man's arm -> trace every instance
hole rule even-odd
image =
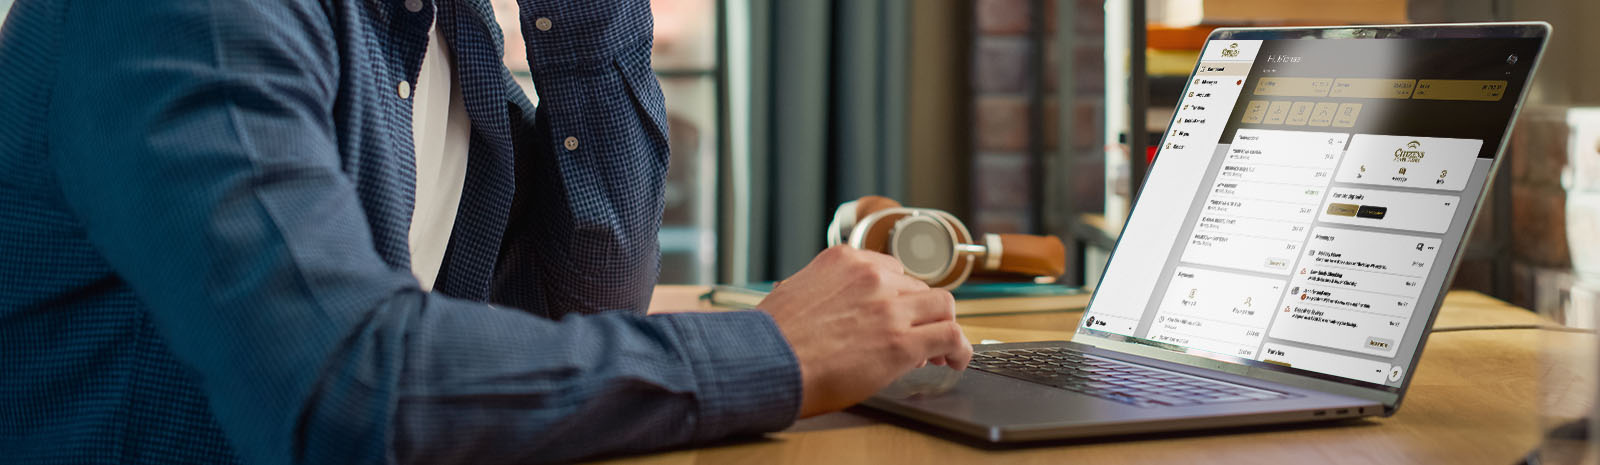
[[[144,302],[168,347],[198,374],[216,417],[243,459],[256,463],[369,463],[373,462],[482,463],[568,459],[601,452],[646,449],[782,427],[799,412],[801,373],[778,328],[765,313],[691,314],[647,318],[615,314],[552,320],[423,293],[407,270],[390,268],[376,254],[353,186],[340,169],[333,110],[339,89],[339,60],[328,11],[318,1],[213,1],[72,2],[64,15],[66,43],[52,100],[50,154],[64,197],[107,262]]]
[[[664,204],[663,189],[669,162],[665,101],[651,67],[652,19],[648,0],[518,0],[520,23],[528,61],[540,99],[535,113],[519,87],[510,81],[517,189],[497,268],[493,298],[497,302],[537,308],[549,316],[621,310],[645,311],[656,279],[660,255],[658,239]],[[578,143],[575,150],[564,147],[569,138]]]

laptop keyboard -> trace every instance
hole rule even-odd
[[[1152,368],[1085,354],[1059,347],[976,352],[970,366],[981,370],[1140,407],[1183,406],[1288,398],[1286,394]]]

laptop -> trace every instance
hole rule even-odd
[[[946,393],[900,396],[878,393],[864,405],[989,442],[1013,442],[1387,416],[1397,412],[1497,166],[1551,28],[1547,23],[1482,23],[1474,24],[1218,29],[1209,36],[1110,259],[1071,341],[977,345],[971,368]]]

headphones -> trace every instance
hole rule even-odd
[[[850,247],[888,254],[900,261],[907,275],[923,280],[931,286],[949,289],[959,286],[975,271],[1030,276],[1060,276],[1065,270],[1064,245],[1058,237],[1015,234],[985,234],[981,243],[977,242],[964,224],[952,215],[941,210],[904,207],[894,200],[879,196],[867,196],[844,204],[837,209],[826,233],[829,247],[847,243]]]

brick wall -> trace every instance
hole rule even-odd
[[[1076,212],[1096,212],[1102,210],[1104,161],[1099,149],[1103,86],[1102,34],[1103,5],[1097,0],[977,0],[973,2],[975,24],[971,59],[973,153],[971,171],[973,217],[968,225],[978,232],[1057,232],[1057,225],[1043,224],[1032,214],[1044,202],[1043,195],[1066,199],[1067,206],[1051,204],[1052,208],[1065,207]],[[1055,34],[1056,8],[1066,4],[1076,9],[1074,64],[1076,86],[1070,109],[1074,125],[1069,138],[1074,146],[1061,150],[1058,119],[1061,111]],[[1037,172],[1051,168],[1064,162],[1068,179],[1051,179],[1047,186],[1035,186]],[[1041,18],[1044,29],[1034,36],[1030,28],[1035,17]]]
[[[1072,89],[1070,104],[1074,123],[1071,136],[1073,146],[1064,151],[1059,159],[1067,165],[1066,179],[1060,180],[1065,191],[1058,197],[1066,200],[1065,208],[1070,220],[1079,213],[1098,213],[1104,211],[1105,161],[1103,134],[1105,108],[1104,53],[1104,4],[1098,0],[1060,0],[1075,4],[1074,47],[1072,53],[1075,89]],[[1056,128],[1053,122],[1046,127]]]
[[[1567,108],[1559,106],[1529,106],[1524,108],[1514,129],[1501,170],[1510,172],[1503,180],[1510,180],[1510,212],[1496,211],[1492,194],[1474,229],[1467,260],[1463,262],[1454,284],[1456,288],[1471,289],[1493,294],[1512,303],[1570,323],[1587,326],[1592,324],[1593,315],[1569,315],[1569,305],[1574,277],[1568,228],[1567,190],[1562,185],[1562,170],[1569,165],[1571,130],[1567,121]],[[1500,236],[1495,229],[1504,222],[1508,223],[1509,234]]]
[[[1032,16],[1035,2],[1031,0],[976,0],[973,4],[975,21],[971,76],[974,102],[972,108],[973,154],[971,172],[973,216],[970,226],[977,231],[1003,233],[1032,231],[1031,207],[1033,199],[1032,171],[1034,158],[1029,152],[1032,135],[1032,102],[1029,97],[1032,86],[1040,84],[1040,71],[1032,66],[1033,55],[1040,51],[1029,35]]]

